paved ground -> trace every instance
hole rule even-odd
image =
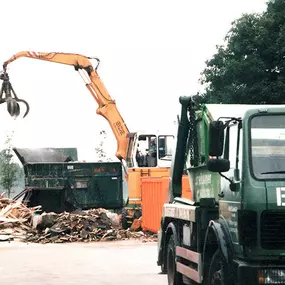
[[[105,285],[153,285],[167,285],[167,276],[159,274],[160,268],[156,265],[157,243],[143,243],[140,241],[119,241],[115,242],[73,243],[71,244],[48,244],[44,245],[36,244],[26,244],[18,242],[4,243],[0,243],[0,284],[7,285],[78,285],[84,284]]]

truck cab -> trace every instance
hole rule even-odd
[[[163,208],[158,246],[158,264],[168,276],[168,284],[255,284],[285,284],[285,167],[285,106],[253,105],[209,104],[197,106],[190,99],[188,105],[181,106],[188,111],[188,128],[178,129],[178,136],[188,138],[177,142],[176,149],[182,149],[184,161],[172,165],[180,165],[185,163],[193,199],[181,198],[179,185],[170,185],[169,192],[173,198]],[[179,156],[175,152],[174,159]]]

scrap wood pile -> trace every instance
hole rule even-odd
[[[121,229],[119,221],[119,215],[107,211],[103,209],[91,209],[93,210],[83,211],[78,210],[72,213],[65,212],[60,214],[50,213],[45,213],[40,216],[36,229],[31,230],[27,234],[26,241],[42,243],[52,243],[75,242],[102,241],[120,240],[131,239],[142,239],[144,242],[154,240],[154,235],[141,232],[137,232],[129,230],[125,230]]]
[[[71,213],[64,212],[59,214],[53,213],[43,213],[40,215],[35,215],[41,207],[28,208],[19,202],[14,201],[0,196],[0,241],[18,238],[22,241],[40,243],[55,243],[74,242],[103,241],[133,239],[139,239],[143,242],[156,241],[157,236],[155,234],[139,231],[125,230],[120,227],[120,216],[114,213],[109,212],[103,209],[94,209],[85,211],[77,210]]]
[[[10,240],[16,238],[25,238],[27,231],[31,229],[32,225],[32,218],[35,213],[41,208],[39,207],[31,208],[27,208],[26,206],[19,202],[3,197],[4,195],[0,193],[0,241]]]

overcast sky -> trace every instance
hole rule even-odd
[[[98,72],[110,94],[116,100],[117,106],[130,130],[166,129],[173,124],[179,111],[178,96],[195,94],[200,87],[198,80],[205,65],[205,61],[215,53],[215,46],[222,43],[232,21],[245,12],[259,12],[265,9],[265,0],[177,0],[173,1],[147,0],[143,1],[125,0],[83,0],[77,1],[51,0],[43,2],[30,0],[22,1],[9,0],[1,2],[1,36],[0,59],[1,64],[15,53],[25,50],[44,52],[67,52],[99,57],[101,62]],[[31,109],[29,115],[24,119],[13,120],[8,114],[4,105],[0,105],[0,135],[3,143],[5,139],[5,134],[15,130],[13,145],[17,147],[78,147],[80,160],[91,161],[95,159],[94,149],[98,141],[97,134],[104,128],[108,134],[108,152],[111,156],[116,150],[116,142],[107,122],[104,118],[96,114],[97,104],[85,86],[80,76],[72,67],[33,59],[21,58],[11,64],[8,70],[12,84],[18,96],[28,101]]]

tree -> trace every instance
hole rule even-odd
[[[101,130],[99,133],[99,136],[98,136],[100,139],[98,146],[95,149],[95,151],[98,156],[98,162],[105,162],[110,161],[112,160],[108,157],[107,156],[106,152],[104,148],[104,145],[106,141],[107,137],[106,131],[105,130]]]
[[[201,74],[202,76],[200,80],[205,87],[205,91],[194,96],[200,103],[204,102],[213,103],[236,103],[259,104],[278,104],[285,103],[285,96],[283,95],[285,88],[285,14],[285,5],[284,0],[269,1],[265,12],[258,14],[245,14],[240,18],[234,21],[231,28],[226,36],[224,45],[217,46],[217,52],[210,60],[206,61],[206,67]]]
[[[17,185],[18,178],[19,179],[22,175],[22,169],[19,164],[13,161],[13,153],[11,145],[12,137],[12,135],[8,135],[6,140],[5,143],[5,147],[0,153],[0,184],[4,190],[5,191],[7,192],[8,198],[10,198],[12,190],[13,187]]]

